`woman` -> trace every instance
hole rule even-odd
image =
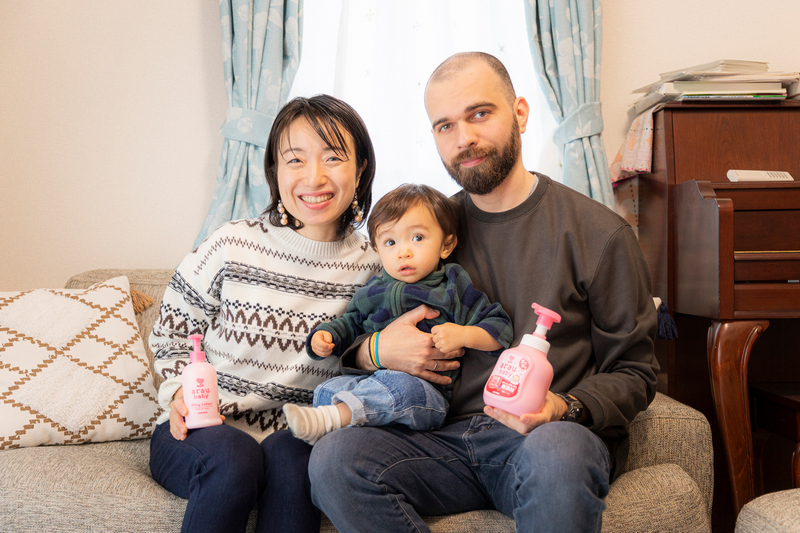
[[[375,166],[373,148],[364,123],[350,106],[333,97],[323,95],[292,100],[277,114],[266,148],[265,169],[273,201],[260,218],[229,222],[217,230],[179,265],[162,302],[160,316],[150,339],[156,370],[165,380],[159,388],[159,401],[164,409],[152,438],[150,465],[153,477],[168,490],[188,500],[182,531],[244,531],[250,511],[258,504],[257,531],[319,532],[320,512],[311,504],[307,468],[311,447],[280,430],[286,427],[280,408],[286,401],[310,403],[315,386],[338,373],[337,361],[311,361],[305,354],[305,336],[317,325],[342,315],[355,291],[380,269],[380,261],[364,236],[355,230],[369,210]],[[205,354],[218,373],[222,425],[187,431],[180,375],[188,360],[190,348],[187,335],[203,333]]]

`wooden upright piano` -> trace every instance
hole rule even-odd
[[[693,180],[675,185],[675,275],[674,312],[710,318],[712,322],[707,341],[707,352],[712,394],[728,463],[736,512],[754,497],[754,465],[748,395],[748,364],[753,345],[769,325],[769,318],[800,318],[800,181],[789,183],[715,183]]]
[[[650,269],[654,295],[664,299],[678,324],[678,340],[657,342],[657,355],[667,371],[667,394],[702,411],[710,420],[715,441],[715,482],[714,521],[727,521],[727,526],[714,531],[732,531],[738,510],[754,496],[752,439],[750,431],[747,386],[749,358],[755,344],[758,357],[775,367],[788,364],[779,379],[800,380],[800,349],[790,358],[772,360],[772,354],[797,341],[786,337],[787,329],[800,329],[800,284],[788,282],[800,277],[800,101],[766,105],[670,103],[654,114],[653,172],[640,176],[639,189],[640,200],[639,239]],[[731,183],[725,175],[730,169],[788,171],[796,182]],[[772,328],[756,346],[756,341],[772,320]],[[762,375],[760,366],[750,372]]]

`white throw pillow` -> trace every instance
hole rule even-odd
[[[143,438],[151,435],[160,410],[147,356],[137,326],[127,277],[118,277],[83,289],[39,289],[21,292],[0,292],[0,450],[49,444],[69,444]]]

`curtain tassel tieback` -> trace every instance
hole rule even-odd
[[[581,138],[599,135],[604,129],[601,106],[600,102],[584,103],[570,114],[559,124],[554,133],[554,140],[558,146],[563,146],[568,143]]]
[[[264,113],[250,109],[235,107],[230,107],[227,112],[226,120],[221,129],[221,135],[226,138],[247,143],[266,148],[269,134],[275,115]]]

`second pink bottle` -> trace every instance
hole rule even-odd
[[[552,364],[546,359],[550,344],[546,339],[546,334],[553,324],[561,321],[560,315],[533,302],[532,306],[538,316],[535,333],[524,335],[518,346],[505,350],[500,356],[485,386],[483,396],[485,404],[519,416],[528,413],[537,413],[542,410],[553,376]]]

